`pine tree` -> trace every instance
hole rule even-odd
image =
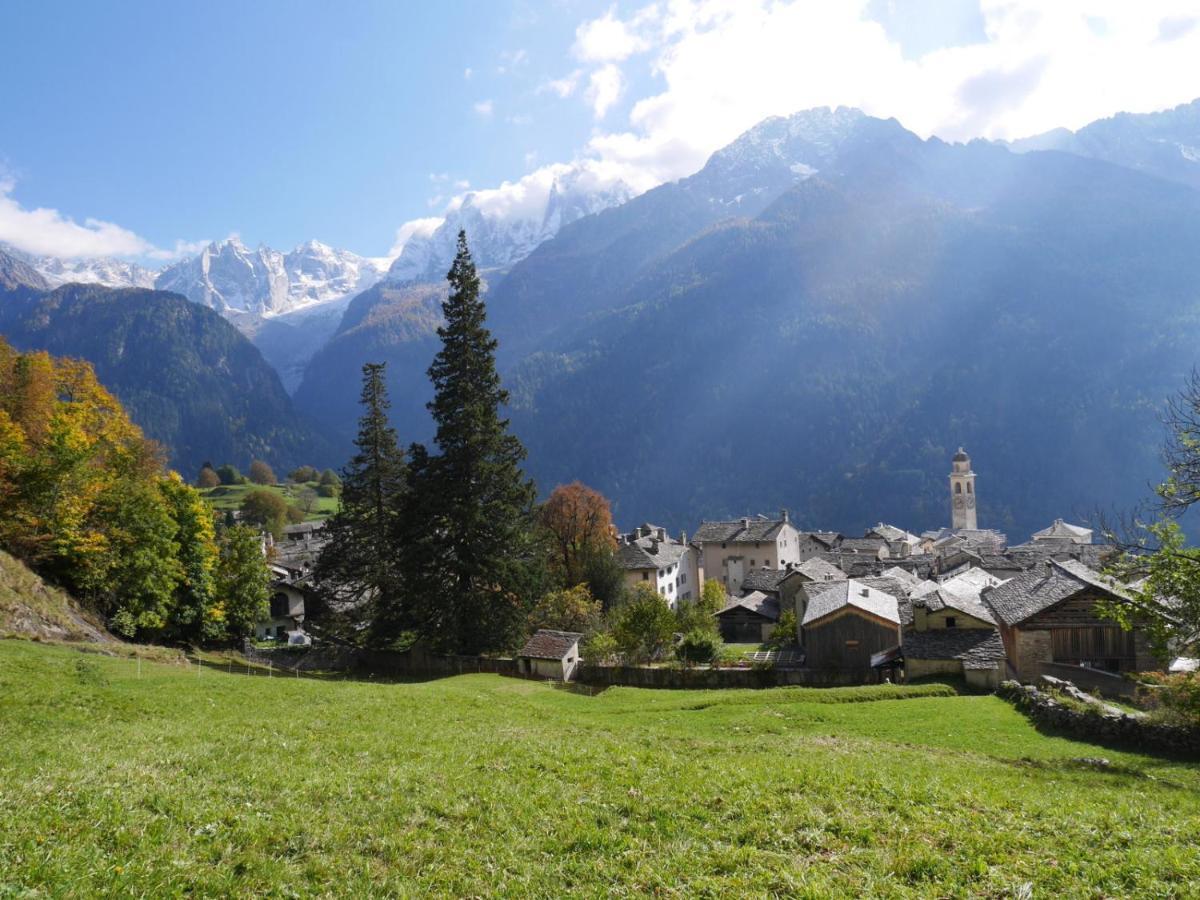
[[[404,597],[402,570],[398,563],[397,542],[408,490],[408,475],[405,457],[388,419],[389,402],[384,381],[385,364],[363,365],[362,415],[356,442],[357,452],[342,476],[342,490],[338,512],[326,523],[329,540],[317,563],[317,582],[323,586],[318,603],[318,615],[326,629],[362,639],[377,645],[388,644],[411,623]]]
[[[437,331],[443,344],[428,372],[436,393],[428,406],[437,427],[435,441],[439,452],[414,464],[414,505],[406,544],[414,598],[420,605],[424,631],[436,646],[470,654],[504,647],[518,634],[533,599],[540,588],[532,507],[537,493],[519,466],[526,452],[499,413],[509,396],[502,388],[495,364],[496,342],[485,325],[486,311],[480,296],[480,281],[468,249],[465,233],[460,230],[456,257],[448,276],[451,291],[442,308],[446,324]]]

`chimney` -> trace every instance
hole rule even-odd
[[[781,508],[781,518],[783,523],[788,523],[789,519],[788,510],[785,508]]]
[[[681,531],[680,538],[680,544],[686,546],[688,543],[688,536],[686,530]]]
[[[741,520],[742,528],[748,530],[750,523],[750,517],[743,517]]]
[[[657,529],[657,539],[662,542],[667,541],[666,529],[661,527]]]

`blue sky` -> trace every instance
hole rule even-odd
[[[897,118],[921,135],[1015,137],[1062,125],[1074,127],[1119,110],[1149,111],[1200,97],[1200,30],[1190,0],[1152,0],[1136,5],[1108,0],[794,0],[670,0],[648,4],[586,0],[413,3],[387,2],[60,2],[7,4],[0,81],[7,87],[0,129],[0,237],[30,251],[67,256],[112,254],[163,260],[183,244],[234,234],[285,249],[312,237],[371,256],[395,252],[397,231],[405,222],[437,215],[466,190],[491,189],[495,210],[510,210],[514,194],[536,200],[557,171],[544,166],[585,162],[603,179],[621,179],[641,189],[694,171],[710,153],[762,118],[816,105],[846,104]]]

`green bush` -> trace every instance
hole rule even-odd
[[[701,664],[710,663],[722,653],[724,645],[720,637],[715,631],[698,629],[694,629],[686,633],[675,648],[676,658],[688,664]]]
[[[1147,701],[1155,706],[1154,719],[1195,726],[1200,726],[1200,673],[1163,674],[1159,673],[1148,673],[1140,677],[1143,683],[1150,685],[1150,690],[1141,690],[1139,698]]]
[[[581,656],[586,663],[593,664],[605,664],[610,662],[616,657],[618,650],[617,641],[610,632],[604,631],[594,633],[585,638],[580,647]]]

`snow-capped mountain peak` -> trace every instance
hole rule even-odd
[[[548,166],[514,183],[506,183],[499,188],[469,192],[453,203],[436,229],[419,229],[410,236],[385,278],[392,283],[441,280],[453,261],[458,231],[465,229],[475,263],[482,269],[507,268],[517,263],[564,226],[584,216],[623,203],[637,193],[622,181],[602,178],[588,163]]]

